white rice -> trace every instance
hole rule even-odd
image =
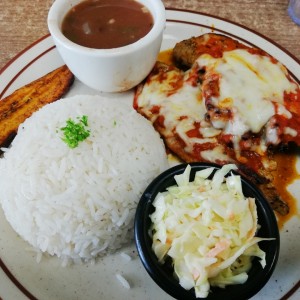
[[[87,261],[101,255],[112,252],[133,239],[133,221],[136,205],[143,191],[152,179],[168,167],[168,164],[163,143],[149,121],[138,114],[127,104],[118,100],[99,96],[73,96],[48,105],[35,113],[20,126],[17,135],[9,149],[4,149],[4,156],[0,161],[0,199],[6,218],[16,232],[36,249],[59,257],[66,261],[71,260],[76,261],[80,260]],[[85,141],[81,142],[77,148],[71,149],[61,140],[62,134],[60,128],[66,125],[66,120],[70,118],[74,119],[87,115],[91,134]]]
[[[121,252],[120,255],[124,260],[128,262],[132,260],[131,256],[124,252]]]
[[[128,280],[125,279],[125,277],[118,273],[115,274],[115,275],[117,279],[121,284],[124,288],[129,289],[131,288],[129,283]]]

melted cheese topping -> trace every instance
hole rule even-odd
[[[155,74],[150,81],[145,84],[142,92],[138,98],[138,106],[143,108],[144,112],[150,120],[154,123],[158,115],[164,116],[165,136],[171,135],[175,132],[185,142],[186,146],[184,150],[189,153],[193,153],[193,148],[195,144],[213,143],[217,143],[216,137],[221,131],[213,127],[205,121],[206,108],[202,99],[202,94],[201,87],[192,85],[189,80],[192,71],[188,71],[179,75],[178,71],[170,71],[165,74],[167,76],[161,82]],[[222,146],[216,144],[216,149],[206,150],[202,152],[205,156],[210,157],[210,161],[219,161],[221,156],[224,161],[230,159],[224,154],[220,155],[224,150]],[[193,137],[188,137],[187,131],[195,129],[195,122],[201,123],[199,131],[201,138]],[[154,114],[150,113],[152,107],[159,107],[159,114]],[[178,86],[178,81],[182,81],[182,85]],[[174,86],[177,86],[176,91],[174,90]]]
[[[265,56],[251,54],[246,50],[239,49],[223,53],[223,58],[214,58],[206,54],[198,58],[197,63],[201,68],[205,68],[209,74],[218,74],[220,79],[219,84],[219,96],[211,99],[213,105],[220,108],[225,107],[233,112],[233,117],[230,121],[220,122],[213,122],[214,127],[223,129],[225,134],[241,135],[249,131],[258,133],[262,128],[275,113],[289,115],[284,106],[284,92],[292,92],[296,90],[296,85],[287,79],[287,70],[279,63],[274,63],[269,57]]]
[[[193,128],[194,122],[204,118],[206,111],[206,109],[202,101],[201,90],[198,86],[196,87],[184,82],[182,86],[173,93],[173,83],[180,78],[178,78],[178,72],[167,72],[167,77],[162,81],[157,80],[156,76],[152,77],[150,82],[144,85],[142,94],[139,95],[138,102],[139,107],[146,107],[150,108],[156,106],[160,106],[159,114],[164,116],[164,126],[171,131],[174,127],[177,127],[177,131],[185,134],[187,131]],[[185,119],[181,120],[183,117],[188,117]],[[157,118],[156,114],[153,118]],[[152,119],[152,123],[156,120]]]

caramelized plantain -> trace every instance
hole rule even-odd
[[[18,127],[22,123],[36,111],[45,105],[53,102],[59,99],[68,91],[74,80],[74,76],[68,68],[64,65],[38,79],[20,88],[5,98],[0,101],[0,147],[7,147],[11,142],[17,133]]]

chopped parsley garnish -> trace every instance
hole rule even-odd
[[[59,129],[64,132],[64,137],[62,137],[62,140],[71,148],[75,148],[78,146],[79,142],[83,141],[88,137],[90,136],[90,130],[86,129],[88,125],[88,118],[85,114],[81,118],[77,117],[77,119],[80,121],[76,122],[72,119],[68,119],[66,122],[66,126]]]

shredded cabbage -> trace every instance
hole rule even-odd
[[[170,187],[164,192],[158,194],[153,203],[156,211],[150,216],[152,223],[151,232],[153,240],[152,248],[162,265],[168,256],[172,258],[175,274],[178,278],[181,286],[188,290],[194,287],[197,298],[206,298],[210,291],[210,286],[224,287],[228,285],[244,283],[248,277],[247,273],[251,267],[251,261],[254,256],[259,257],[262,267],[266,266],[265,254],[259,247],[257,243],[266,239],[255,237],[258,226],[255,199],[247,198],[243,195],[241,179],[239,175],[231,174],[225,177],[230,170],[238,168],[234,165],[230,164],[224,166],[214,174],[212,180],[208,179],[214,168],[210,168],[196,172],[194,182],[189,181],[191,166],[187,166],[183,174],[175,176],[176,185]]]

